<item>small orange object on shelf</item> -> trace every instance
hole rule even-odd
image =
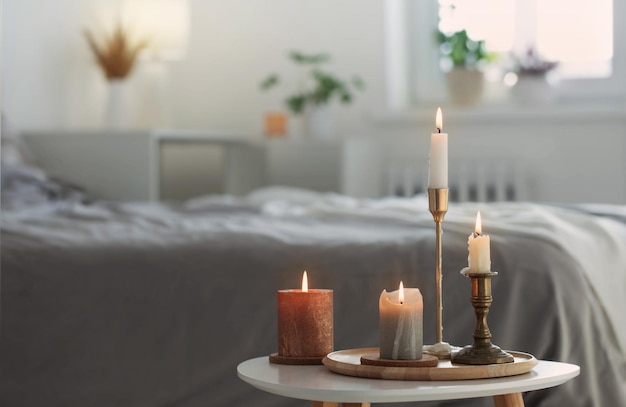
[[[287,117],[285,113],[281,112],[269,112],[265,114],[264,123],[264,132],[267,137],[282,137],[286,136],[287,132]]]

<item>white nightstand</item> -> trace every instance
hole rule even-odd
[[[130,201],[180,201],[210,193],[223,193],[242,195],[262,186],[275,185],[291,186],[323,192],[336,192],[357,197],[379,197],[382,190],[381,176],[382,172],[379,144],[367,140],[257,139],[235,134],[181,130],[156,130],[100,131],[51,131],[27,132],[22,135],[43,169],[50,175],[83,187],[96,199]]]
[[[224,193],[243,194],[264,184],[264,148],[262,144],[240,135],[183,130],[172,130],[159,129],[153,130],[107,131],[56,131],[28,132],[22,135],[42,168],[50,175],[84,187],[97,199],[132,201],[181,200],[209,193]]]

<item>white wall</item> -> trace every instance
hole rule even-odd
[[[41,0],[8,0],[3,2],[2,41],[2,100],[3,110],[14,126],[18,128],[34,127],[40,128],[80,126],[94,126],[101,120],[99,109],[104,97],[104,82],[92,61],[81,32],[93,19],[93,11],[99,7],[98,1],[89,2],[74,0],[45,1]]]
[[[334,56],[333,71],[344,76],[358,74],[366,81],[368,88],[349,109],[338,110],[337,125],[338,130],[352,132],[362,128],[363,111],[382,106],[384,98],[383,33],[382,2],[375,0],[315,0],[192,0],[192,32],[186,59],[168,64],[170,75],[166,90],[173,125],[183,127],[230,130],[249,133],[261,133],[263,111],[280,106],[288,86],[269,93],[261,93],[257,85],[269,72],[281,73],[286,80],[297,81],[298,75],[286,58],[287,51],[328,52]],[[102,123],[106,97],[105,81],[95,65],[81,32],[84,27],[98,27],[102,20],[113,15],[115,0],[5,0],[3,6],[3,104],[7,115],[18,128],[38,128],[97,127]],[[140,65],[131,79],[133,89],[146,90],[146,65]],[[130,104],[139,110],[143,101],[131,100]]]
[[[331,0],[266,0],[194,1],[192,42],[186,62],[172,66],[176,123],[200,127],[218,127],[232,130],[259,131],[262,113],[265,109],[280,106],[282,98],[290,88],[286,86],[268,93],[258,91],[258,82],[270,72],[280,73],[286,81],[296,82],[299,74],[286,59],[287,50],[301,50],[307,52],[328,52],[334,56],[333,70],[346,77],[358,72],[368,84],[368,93],[358,96],[356,105],[344,110],[337,116],[339,128],[345,130],[358,128],[363,109],[380,103],[383,92],[383,51],[382,2],[374,0],[344,0],[339,2]]]

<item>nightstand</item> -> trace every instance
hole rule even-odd
[[[242,135],[184,130],[158,130],[100,131],[56,131],[28,132],[22,135],[41,166],[49,175],[83,187],[96,199],[131,201],[179,201],[209,193],[222,193],[243,194],[264,184],[264,146]]]
[[[255,139],[244,135],[200,131],[155,129],[157,130],[83,131],[71,130],[25,132],[23,137],[37,159],[38,163],[49,175],[85,188],[95,199],[121,201],[182,201],[206,194],[222,194],[243,195],[259,187],[277,185],[302,188],[322,192],[334,192],[356,197],[379,197],[383,188],[381,180],[382,164],[379,143],[357,138],[341,140],[295,139]]]

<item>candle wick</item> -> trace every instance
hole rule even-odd
[[[440,133],[441,133],[441,128],[437,128],[437,132]]]

